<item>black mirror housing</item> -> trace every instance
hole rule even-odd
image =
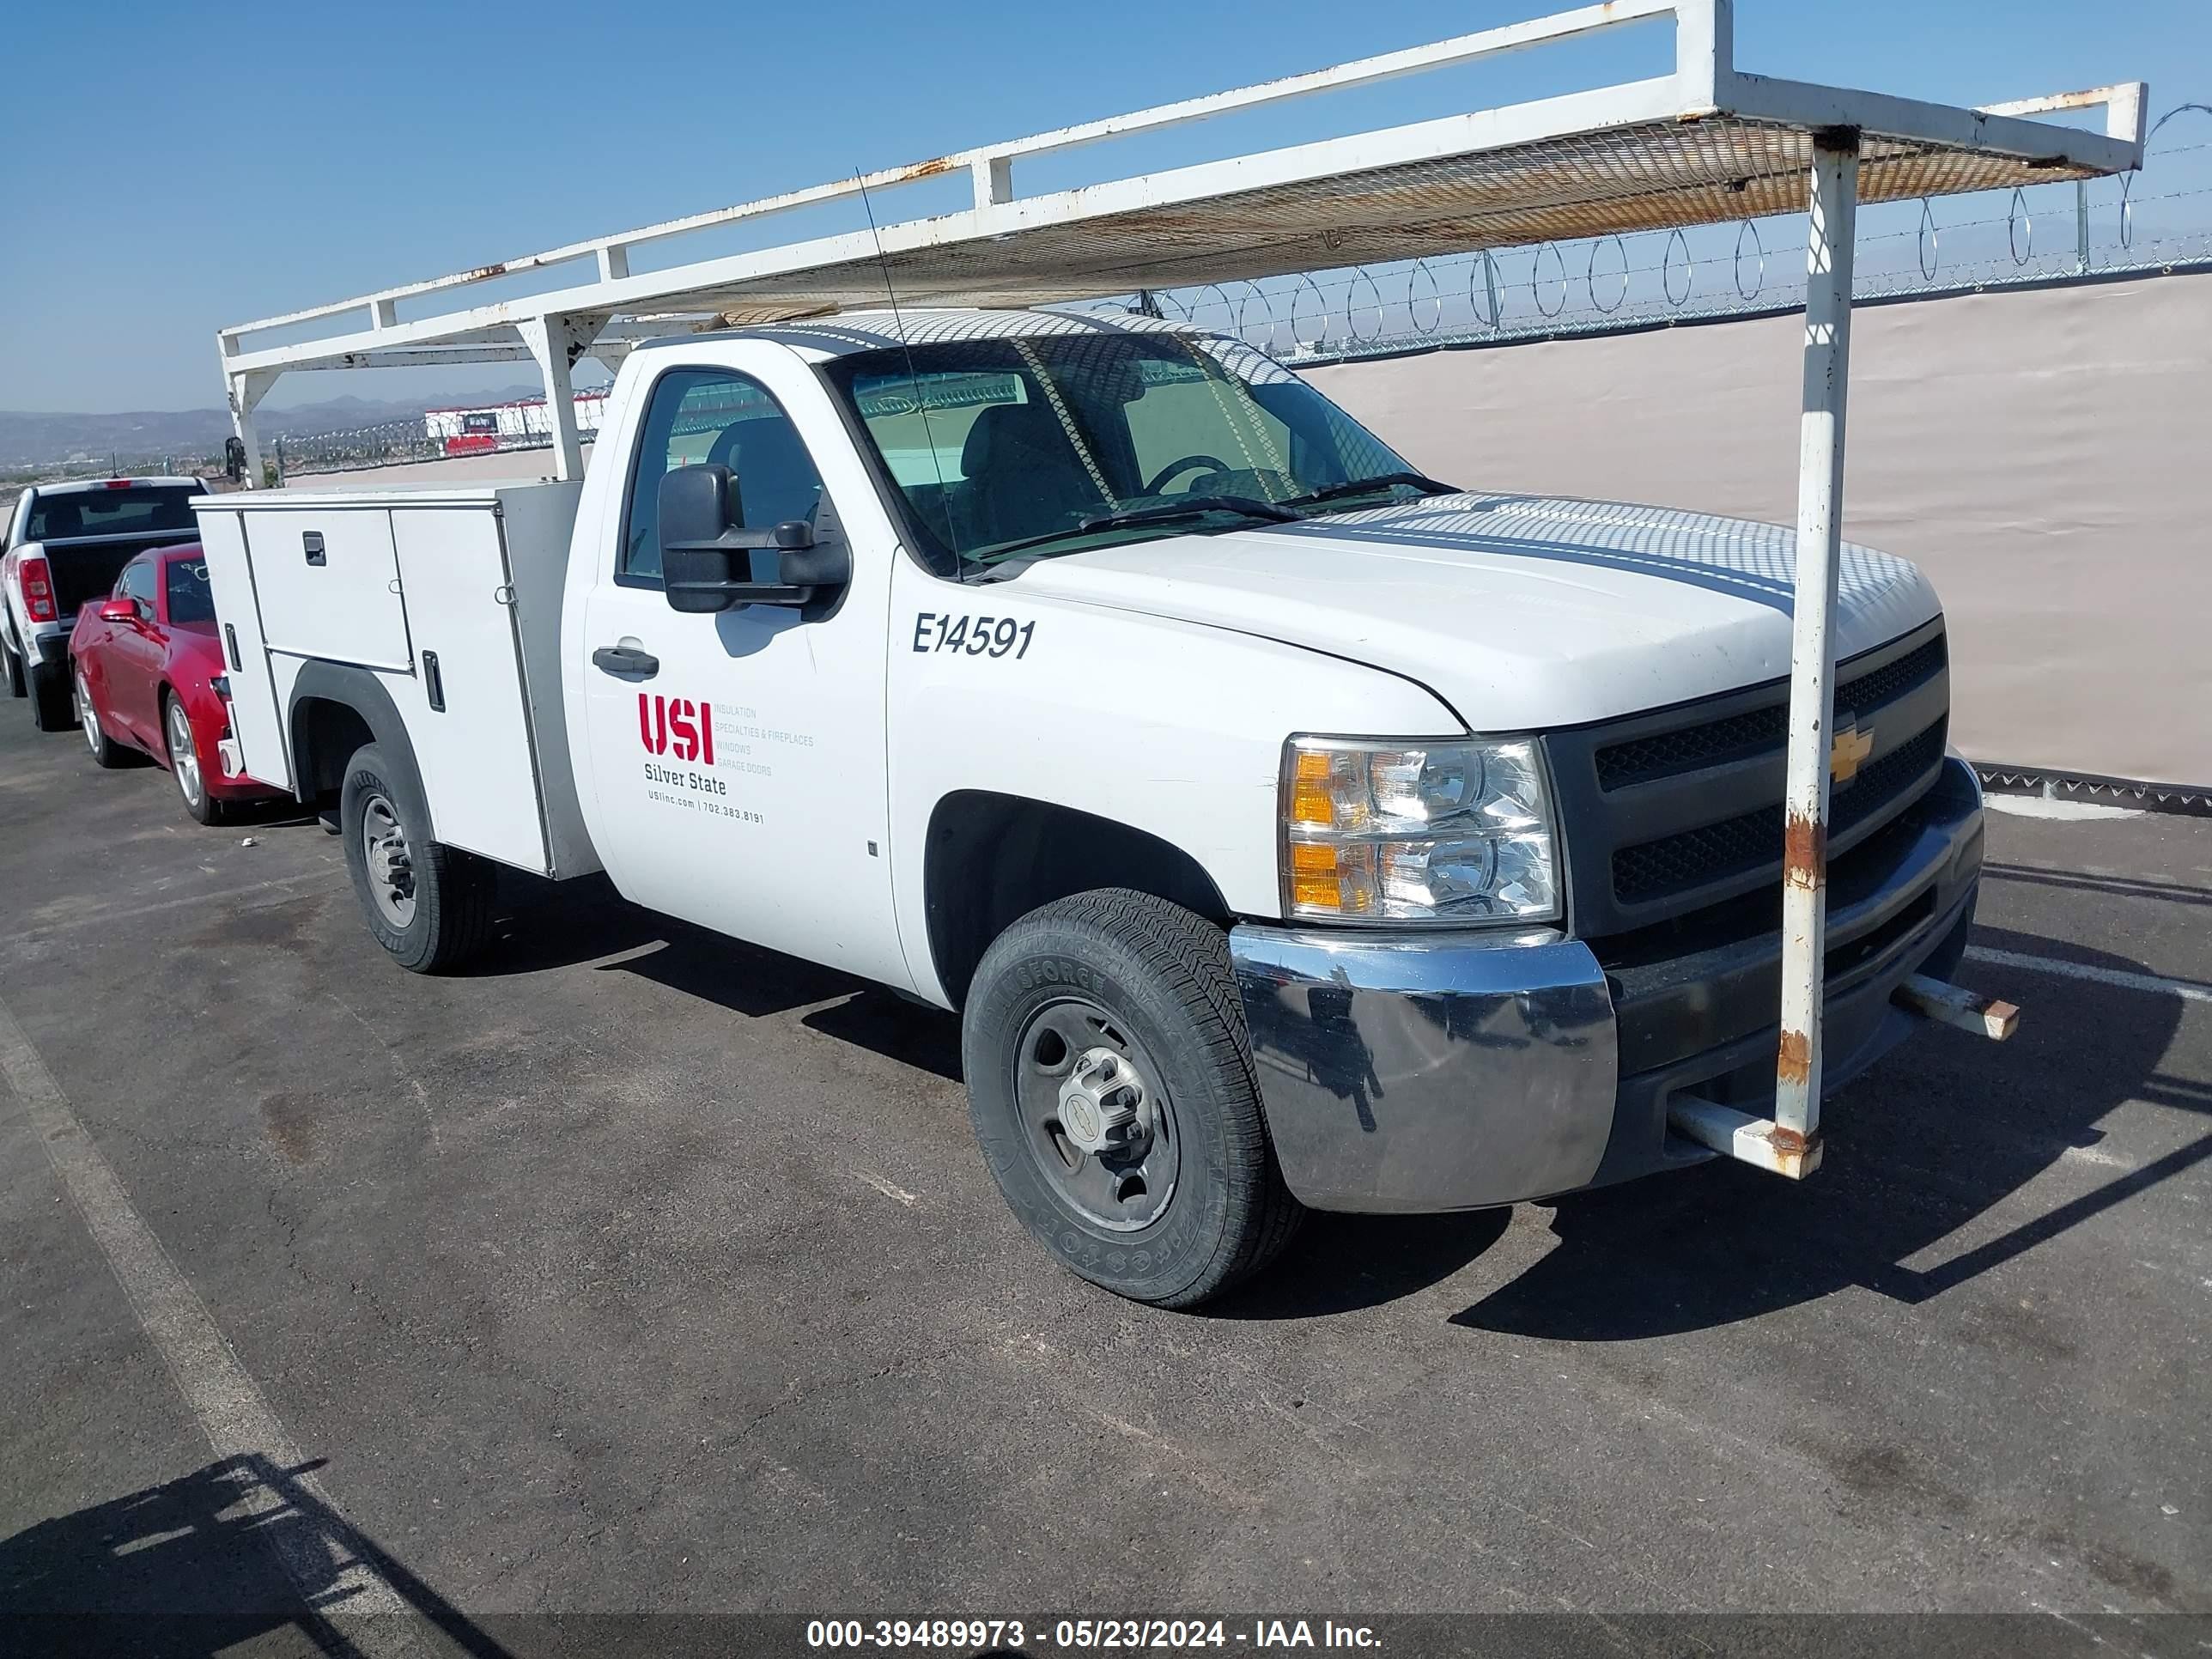
[[[741,605],[764,604],[802,607],[814,604],[850,579],[849,553],[842,544],[817,546],[812,524],[804,520],[786,520],[766,531],[748,530],[732,521],[730,469],[709,464],[676,469],[663,477],[658,492],[664,590],[672,609],[686,613],[714,613]],[[776,579],[768,581],[753,580],[752,555],[762,549],[774,551]]]

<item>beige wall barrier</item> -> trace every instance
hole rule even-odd
[[[1971,758],[2053,770],[2212,786],[2212,275],[2183,275],[1869,306],[1856,314],[1844,530],[1851,538],[1915,558],[1936,580],[1952,622],[1955,745]],[[1791,523],[1802,314],[1319,366],[1310,377],[1428,471],[1470,486],[1617,497]]]

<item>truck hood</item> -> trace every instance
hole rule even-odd
[[[1790,672],[1795,531],[1672,509],[1578,500],[1467,493],[1290,525],[1131,544],[1042,561],[1018,577],[1025,591],[1258,635],[1371,665],[1427,684],[1477,732],[1535,730],[1601,720],[1771,680]],[[1847,544],[1842,556],[1836,635],[1839,659],[1869,649],[1927,623],[1941,608],[1926,579],[1908,562]]]

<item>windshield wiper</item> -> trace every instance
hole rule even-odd
[[[1275,504],[1249,497],[1219,495],[1188,498],[1145,507],[1124,509],[1091,516],[1073,527],[1024,538],[969,556],[975,562],[996,570],[1014,556],[1040,547],[1103,530],[1165,523],[1223,512],[1280,523],[1302,522],[1303,515]],[[1034,561],[1015,559],[1010,574]]]
[[[1273,522],[1297,522],[1300,515],[1280,505],[1247,496],[1221,495],[1186,497],[1153,506],[1125,509],[1090,517],[1080,522],[1079,532],[1170,522],[1218,513],[1230,513]]]
[[[1401,486],[1416,489],[1425,496],[1462,493],[1455,487],[1410,471],[1401,471],[1363,478],[1343,481],[1289,499],[1283,504],[1291,507],[1316,505]]]

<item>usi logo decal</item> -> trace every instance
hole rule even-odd
[[[647,751],[654,756],[672,753],[678,760],[714,765],[714,757],[710,706],[703,702],[641,693],[638,696],[641,738]]]

